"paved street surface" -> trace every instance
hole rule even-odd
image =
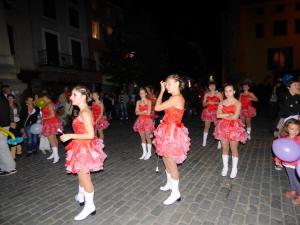
[[[181,225],[246,224],[293,225],[300,224],[300,207],[294,207],[290,200],[285,199],[283,194],[290,189],[285,171],[274,171],[271,150],[272,139],[267,123],[260,119],[256,119],[254,127],[254,133],[250,142],[240,147],[239,173],[237,179],[223,178],[220,174],[222,166],[220,150],[217,150],[217,143],[210,139],[206,148],[201,147],[202,137],[202,125],[198,118],[186,118],[186,124],[189,129],[192,142],[192,147],[187,159],[180,169],[181,176],[180,187],[182,198],[182,202],[166,207],[161,203],[170,195],[159,190],[159,186],[165,183],[165,176],[162,161],[159,161],[159,173],[155,173],[156,161],[156,155],[146,162],[138,159],[142,153],[138,135],[132,131],[133,121],[114,121],[105,133],[105,151],[108,155],[103,172],[93,174],[95,190],[95,203],[98,213],[81,222],[73,222],[73,217],[80,212],[81,207],[75,202],[74,197],[78,189],[77,177],[73,175],[66,175],[64,168],[64,150],[62,145],[60,151],[61,161],[54,165],[46,160],[46,156],[41,153],[28,158],[24,157],[17,161],[18,173],[7,177],[0,177],[0,225],[17,225],[22,224],[35,225],[39,224],[48,225],[74,224],[97,225],[133,225],[137,224],[148,225]]]

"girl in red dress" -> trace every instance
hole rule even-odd
[[[238,143],[240,142],[245,143],[247,138],[247,134],[244,128],[243,124],[239,118],[241,109],[241,103],[234,97],[235,91],[234,87],[230,84],[226,84],[224,88],[226,99],[219,104],[217,111],[217,118],[221,120],[217,121],[214,133],[215,138],[222,142],[222,149],[223,147],[222,153],[223,167],[221,175],[226,177],[228,170],[229,148],[230,148],[232,155],[232,168],[230,178],[235,178],[238,172],[237,168],[238,164]]]
[[[147,97],[151,102],[151,115],[150,113],[151,118],[155,121],[155,120],[157,117],[156,113],[154,109],[156,101],[157,98],[154,90],[153,87],[149,86],[146,86]]]
[[[151,154],[152,144],[150,134],[154,129],[154,123],[152,118],[151,117],[151,108],[152,108],[150,100],[145,97],[147,97],[147,93],[145,89],[141,87],[139,93],[141,100],[137,100],[135,112],[138,117],[135,122],[133,128],[135,132],[138,132],[141,138],[141,143],[143,151],[142,155],[139,159],[143,160],[141,159],[147,160],[151,157],[152,153]]]
[[[66,169],[67,173],[73,173],[78,175],[79,185],[79,189],[78,193],[75,197],[75,200],[85,207],[83,209],[73,220],[83,220],[90,214],[94,215],[96,211],[93,198],[94,198],[94,189],[90,173],[93,172],[103,170],[103,162],[107,156],[103,151],[103,143],[101,139],[95,137],[94,126],[94,121],[92,113],[87,103],[90,94],[88,89],[83,86],[77,86],[73,88],[71,98],[72,104],[78,106],[80,110],[79,114],[73,121],[72,127],[73,125],[74,134],[64,134],[60,136],[61,141],[65,142],[71,139],[73,140],[66,146],[67,153],[66,156]]]
[[[244,124],[246,124],[246,129],[248,136],[249,141],[251,138],[251,119],[256,116],[256,110],[252,105],[252,101],[257,102],[258,100],[254,93],[250,92],[249,91],[250,87],[248,83],[244,83],[242,86],[243,91],[240,95],[240,97],[239,99],[242,105],[241,108],[241,118]]]
[[[219,102],[223,100],[223,98],[222,94],[217,91],[216,90],[216,85],[214,81],[210,81],[208,85],[208,89],[209,89],[207,93],[205,93],[202,104],[204,108],[201,115],[201,119],[205,124],[203,134],[203,141],[202,146],[205,147],[207,143],[207,138],[209,129],[212,122],[215,123],[217,119],[216,114]]]
[[[58,132],[58,131],[63,129],[62,126],[61,120],[57,117],[54,103],[52,102],[49,95],[45,92],[44,91],[42,96],[46,103],[46,104],[42,109],[42,126],[43,124],[42,132],[41,134],[47,138],[50,144],[51,150],[52,148],[52,154],[46,159],[53,159],[53,163],[57,163],[59,161],[58,146],[58,141],[56,136]]]
[[[183,88],[183,80],[176,74],[167,77],[166,82],[161,81],[161,90],[156,103],[155,108],[156,111],[160,111],[164,110],[165,114],[160,125],[158,127],[154,132],[155,138],[153,142],[156,148],[156,152],[158,155],[163,157],[163,161],[166,169],[167,182],[164,186],[160,187],[160,190],[165,191],[171,190],[171,194],[163,203],[166,205],[170,205],[177,201],[180,201],[181,197],[179,190],[179,176],[177,164],[182,164],[186,158],[190,145],[190,139],[188,136],[188,130],[181,122],[184,112],[185,100],[180,92]],[[166,89],[171,96],[167,101],[162,102],[163,95]]]
[[[100,101],[99,95],[97,92],[93,92],[92,95],[93,102],[92,107],[92,111],[95,123],[95,128],[96,134],[100,139],[104,140],[104,136],[103,131],[105,129],[109,126],[109,123],[106,116],[104,114],[104,105],[101,100]]]

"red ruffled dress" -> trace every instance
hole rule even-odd
[[[241,99],[240,97],[242,107],[241,110],[241,118],[252,118],[256,116],[256,110],[252,105],[252,103],[250,99],[250,95],[241,95]]]
[[[133,128],[135,132],[144,132],[149,134],[150,133],[155,129],[154,127],[154,123],[152,117],[151,119],[151,115],[139,115],[134,124]],[[148,105],[139,105],[139,111],[146,111],[148,109]]]
[[[244,125],[241,121],[240,119],[235,120],[219,119],[221,120],[217,120],[216,125],[214,132],[214,136],[217,140],[224,141],[236,141],[240,142],[245,143],[247,139],[247,134],[245,130]],[[231,105],[225,106],[227,105],[222,105],[222,113],[230,113],[234,114],[236,109],[236,105]]]
[[[212,102],[216,103],[215,104],[211,104],[206,106],[203,110],[201,114],[201,119],[202,121],[211,122],[216,122],[217,119],[216,116],[218,105],[218,104],[220,100],[216,95],[212,96],[207,96],[207,101]]]
[[[153,143],[156,149],[156,153],[160,156],[173,159],[177,164],[181,164],[186,159],[190,146],[190,139],[188,135],[188,130],[181,121],[184,113],[184,110],[173,107],[172,108],[165,110],[165,114],[161,123],[158,127],[154,132],[155,140],[154,138]]]
[[[92,111],[95,122],[95,128],[98,129],[102,130],[106,129],[109,125],[109,123],[106,116],[104,115],[102,115],[102,116],[97,122],[96,124],[96,120],[102,112],[102,110],[101,105],[93,103],[92,106]]]
[[[54,110],[54,116],[53,118],[45,119],[42,120],[42,124],[43,126],[42,131],[42,135],[46,137],[53,135],[55,135],[58,133],[58,129],[63,130],[62,124],[61,120],[57,117],[55,109],[55,105],[53,103],[49,102],[46,106],[42,108],[42,117],[46,117],[50,116],[50,111],[48,107],[49,106],[53,108]]]
[[[97,138],[89,139],[72,140],[66,147],[67,152],[66,155],[66,162],[65,164],[67,173],[77,173],[81,170],[88,172],[95,172],[103,169],[103,163],[107,156],[103,150],[104,145],[102,140]],[[73,121],[72,125],[75,133],[78,134],[86,133],[86,130],[84,124],[78,120],[77,116]]]

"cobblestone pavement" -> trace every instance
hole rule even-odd
[[[191,118],[185,123],[189,129],[192,142],[192,147],[187,159],[180,169],[181,176],[180,187],[182,198],[182,202],[166,207],[162,203],[170,194],[159,191],[159,186],[165,183],[165,176],[162,161],[159,161],[159,173],[155,173],[156,161],[156,155],[147,161],[138,160],[141,154],[141,148],[138,135],[132,131],[133,121],[122,122],[114,121],[105,133],[106,152],[108,155],[103,172],[93,174],[95,190],[95,202],[98,213],[94,216],[89,216],[86,220],[79,222],[73,221],[73,217],[80,211],[80,206],[75,202],[74,198],[78,185],[76,175],[66,175],[64,168],[64,159],[54,165],[46,160],[46,156],[41,153],[28,158],[24,157],[17,162],[18,174],[0,178],[0,225],[15,225],[22,224],[35,225],[39,224],[48,225],[74,224],[101,225],[138,224],[165,225],[179,225],[248,224],[291,225],[300,224],[300,207],[294,207],[291,202],[284,197],[283,193],[289,189],[288,180],[284,171],[275,171],[273,167],[271,148],[272,137],[266,125],[262,119],[257,119],[253,129],[254,133],[251,141],[240,147],[239,173],[237,179],[223,178],[220,174],[222,165],[221,160],[221,152],[217,148],[217,143],[210,138],[206,148],[201,147],[202,125],[198,118]],[[62,145],[59,152],[62,160],[64,156],[64,150]]]

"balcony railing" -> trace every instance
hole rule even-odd
[[[52,51],[42,50],[38,52],[39,60],[39,65],[42,66],[47,66],[58,67],[62,68],[79,70],[92,71],[96,71],[96,64],[94,60],[89,59],[71,55],[54,51]]]

